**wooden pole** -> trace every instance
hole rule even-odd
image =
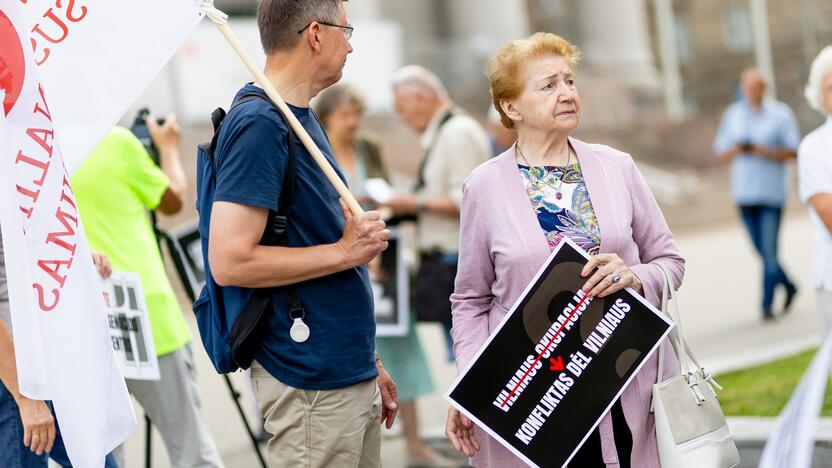
[[[205,8],[206,15],[212,20],[262,88],[263,88],[268,96],[284,115],[294,131],[327,178],[348,206],[354,215],[359,216],[365,212],[340,178],[337,173],[298,120],[277,91],[246,51],[228,24],[222,13],[212,7],[212,11]]]

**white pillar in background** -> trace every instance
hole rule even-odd
[[[658,73],[654,64],[654,58],[650,47],[647,11],[644,0],[581,0],[578,4],[578,19],[580,27],[581,47],[586,64],[595,67],[614,70],[616,76],[623,80],[626,85],[638,88],[658,87],[660,83]]]
[[[344,3],[346,12],[350,22],[354,24],[362,22],[373,21],[381,19],[380,17],[379,0],[359,0],[361,1],[356,1]]]
[[[765,78],[768,84],[768,92],[771,97],[776,99],[776,85],[768,20],[766,0],[750,0],[750,11],[754,43],[754,49],[756,65]]]
[[[662,69],[662,74],[666,108],[669,116],[674,120],[680,120],[684,117],[685,111],[682,90],[682,83],[679,68],[679,58],[676,43],[676,32],[673,9],[672,0],[654,0]]]
[[[490,56],[502,44],[511,40],[527,37],[530,33],[530,25],[525,0],[458,0],[450,3],[449,7],[452,14],[455,35],[460,38],[467,38],[476,53]]]

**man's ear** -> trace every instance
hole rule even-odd
[[[321,26],[316,22],[312,22],[310,26],[304,31],[304,36],[303,40],[307,43],[314,53],[320,52],[322,46],[320,40]]]

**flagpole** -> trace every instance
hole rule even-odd
[[[269,97],[285,116],[294,131],[327,178],[348,206],[354,215],[359,216],[365,212],[326,158],[289,108],[278,92],[246,51],[228,24],[227,15],[213,6],[213,0],[202,0],[202,10],[214,23],[222,34]]]

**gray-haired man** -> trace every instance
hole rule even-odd
[[[376,211],[353,217],[303,146],[297,142],[294,175],[294,191],[289,218],[287,247],[259,245],[270,211],[277,211],[281,192],[287,188],[288,128],[276,109],[265,99],[252,99],[235,106],[221,124],[213,166],[203,159],[198,162],[200,227],[207,264],[206,293],[214,300],[222,300],[226,308],[241,308],[255,288],[275,288],[261,323],[251,370],[255,396],[266,420],[264,429],[273,436],[268,443],[268,456],[271,466],[304,467],[371,467],[380,465],[380,420],[391,426],[397,410],[395,386],[374,354],[375,329],[372,293],[365,265],[386,248],[390,234]],[[352,51],[349,41],[352,31],[340,0],[260,0],[257,19],[266,59],[265,74],[332,165],[339,171],[323,129],[308,107],[312,97],[340,79],[347,55]],[[290,316],[288,287],[297,293],[306,313],[300,318]],[[255,93],[265,97],[263,90],[250,83],[242,88],[236,98]],[[299,319],[309,327],[308,340],[291,331]]]

